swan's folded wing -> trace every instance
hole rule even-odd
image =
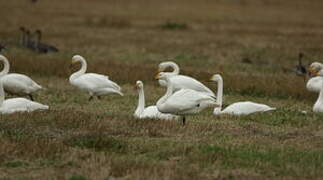
[[[119,90],[121,89],[116,83],[110,80],[108,76],[98,74],[94,73],[88,73],[81,76],[76,79],[76,82],[82,84],[82,85],[87,87],[88,88],[94,89],[109,88],[113,88]]]
[[[183,75],[182,75],[171,76],[170,81],[175,85],[173,86],[177,89],[190,89],[201,92],[207,93],[211,95],[214,95],[214,93],[207,87],[199,81],[191,77]]]
[[[168,106],[175,108],[175,106],[177,110],[175,111],[185,111],[190,109],[199,107],[203,101],[210,101],[215,103],[215,101],[214,97],[192,90],[188,89],[183,89],[181,90],[176,92],[171,96],[168,99],[166,103],[168,104]]]

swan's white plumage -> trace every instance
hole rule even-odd
[[[213,92],[207,87],[197,80],[191,77],[183,75],[179,75],[179,68],[177,64],[171,61],[167,61],[159,64],[159,70],[160,72],[165,70],[167,67],[171,67],[173,68],[173,72],[162,72],[168,75],[170,81],[173,85],[173,90],[176,91],[180,90],[181,89],[191,89],[200,92],[205,93],[210,95],[215,96]],[[167,85],[166,81],[161,79],[158,80],[158,81],[160,85],[166,87]]]
[[[47,105],[44,105],[40,103],[36,102],[23,98],[16,98],[6,99],[5,101],[5,97],[2,80],[1,78],[0,83],[0,113],[3,114],[8,114],[16,112],[31,112],[37,110],[45,110],[49,108]]]
[[[318,98],[313,107],[313,112],[318,113],[323,113],[323,84],[322,82]],[[321,71],[317,72],[317,75],[320,75],[316,78],[321,78],[322,81],[323,79],[323,70],[319,70]]]
[[[182,89],[173,93],[173,85],[168,76],[166,73],[162,72],[158,74],[156,78],[159,79],[165,80],[167,84],[167,90],[165,95],[158,100],[157,105],[158,110],[163,113],[168,113],[183,116],[191,114],[195,114],[200,112],[204,109],[208,107],[212,107],[216,105],[215,97],[212,96],[207,94],[195,91],[191,89]],[[185,123],[184,119],[183,118],[183,123]]]
[[[217,98],[217,104],[221,107],[217,107],[215,108],[213,113],[216,115],[222,114],[241,115],[246,115],[258,112],[264,112],[274,110],[276,109],[271,107],[270,106],[249,101],[241,102],[234,103],[230,105],[223,110],[221,110],[222,105],[223,91],[223,80],[221,76],[222,75],[216,74],[212,76],[211,80],[216,82],[218,83]]]
[[[258,112],[264,112],[268,111],[275,110],[275,108],[273,108],[267,105],[263,104],[256,103],[248,101],[244,101],[246,102],[240,102],[234,103],[230,105],[223,110],[222,109],[221,114],[225,114],[240,115],[246,115]]]
[[[81,62],[82,66],[80,70],[76,72],[71,75],[69,80],[71,84],[77,87],[82,90],[86,91],[87,92],[92,96],[98,96],[106,94],[115,93],[122,95],[121,88],[114,82],[110,80],[108,76],[103,75],[94,73],[85,73],[87,68],[87,66],[86,62],[84,58],[78,55],[74,55],[72,59],[72,63]]]
[[[139,96],[138,101],[138,105],[136,110],[135,111],[134,116],[137,118],[148,118],[163,119],[168,120],[173,119],[177,119],[180,117],[171,114],[167,114],[159,112],[156,106],[151,106],[145,107],[145,102],[144,87],[142,81],[137,81],[136,84]]]
[[[320,90],[323,86],[323,79],[320,77],[313,77],[311,78],[307,81],[306,86],[307,90],[311,91],[312,92],[320,92]]]
[[[42,88],[41,86],[34,81],[29,77],[23,74],[14,73],[10,73],[8,74],[10,66],[10,65],[6,57],[0,55],[0,60],[4,62],[4,68],[2,72],[0,74],[1,79],[2,77],[3,86],[5,91],[11,94],[20,95],[30,95],[34,92]]]

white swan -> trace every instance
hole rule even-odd
[[[136,87],[138,91],[139,96],[138,105],[135,111],[134,116],[141,119],[144,118],[152,118],[169,120],[172,119],[177,119],[180,117],[171,114],[167,114],[159,112],[157,108],[157,106],[149,106],[145,108],[145,100],[144,89],[142,81],[137,81],[136,83]]]
[[[163,113],[168,113],[181,116],[183,124],[184,126],[185,124],[185,115],[196,114],[200,112],[204,109],[208,107],[212,107],[216,106],[216,102],[215,97],[212,96],[207,94],[192,90],[193,89],[182,89],[173,93],[173,85],[170,79],[166,73],[160,72],[162,73],[157,74],[156,79],[158,79],[165,80],[167,84],[167,90],[165,95],[158,100],[157,104],[156,104],[159,111]]]
[[[248,101],[242,102],[237,102],[230,105],[223,110],[221,110],[223,93],[223,80],[221,76],[222,75],[216,74],[211,77],[211,80],[217,82],[218,86],[217,95],[217,104],[221,107],[217,107],[215,108],[213,113],[216,115],[224,114],[241,115],[246,115],[258,112],[263,112],[273,110],[275,110],[275,108],[270,107],[266,105],[252,102]]]
[[[113,93],[119,94],[119,95],[123,96],[123,93],[121,92],[121,88],[114,82],[110,80],[108,76],[103,75],[94,73],[85,73],[87,69],[87,65],[86,61],[83,57],[79,55],[75,55],[72,59],[72,64],[79,62],[81,63],[81,69],[78,71],[72,74],[69,79],[70,84],[74,85],[75,86],[84,91],[89,92],[90,96],[89,100],[92,100],[93,96],[97,96],[99,99],[101,95],[103,95]]]
[[[10,67],[9,61],[8,60],[5,56],[1,55],[0,56],[0,61],[4,62],[4,67],[2,71],[0,72],[0,76],[2,79],[4,89],[7,93],[15,95],[20,95],[25,96],[25,95],[29,96],[32,101],[33,99],[32,93],[42,88],[42,87],[26,75],[16,73],[12,73],[8,74]]]
[[[6,99],[5,101],[5,96],[3,86],[2,79],[0,79],[0,113],[3,114],[8,114],[16,112],[29,112],[37,110],[45,110],[49,108],[49,106],[41,104],[37,102],[32,101],[24,98],[14,98]]]
[[[312,92],[320,92],[321,87],[322,89],[323,79],[320,77],[312,77],[307,81],[306,86],[307,90],[311,91]],[[323,70],[323,64],[318,62],[313,62],[310,66],[308,72],[309,72],[311,76],[315,76],[322,68]]]
[[[158,71],[160,72],[164,71],[167,67],[171,67],[173,68],[173,72],[163,72],[168,74],[170,79],[170,80],[173,85],[174,92],[175,91],[177,91],[181,89],[191,89],[196,91],[201,92],[208,94],[212,96],[215,96],[215,94],[207,87],[200,82],[193,78],[188,76],[183,75],[179,75],[179,66],[174,62],[170,61],[166,61],[159,64],[159,68]],[[160,80],[162,79],[158,80],[160,85],[165,87],[167,84],[165,80]]]
[[[323,111],[323,84],[321,84],[322,86],[320,89],[319,95],[318,98],[313,107],[313,112],[320,113],[322,113]],[[316,75],[318,75],[317,79],[318,78],[322,78],[323,81],[323,72],[321,69],[321,71],[316,73]]]

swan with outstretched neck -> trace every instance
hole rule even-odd
[[[165,119],[166,120],[177,119],[180,117],[171,114],[167,114],[159,112],[157,108],[157,106],[151,106],[145,107],[145,103],[144,86],[141,80],[136,82],[136,86],[139,96],[138,101],[138,105],[133,116],[140,119],[147,118]]]
[[[173,90],[176,91],[180,90],[181,89],[191,89],[200,92],[205,93],[212,96],[215,96],[215,94],[207,87],[200,82],[193,78],[188,76],[178,74],[180,73],[180,71],[179,66],[174,62],[170,61],[166,61],[159,64],[158,72],[168,73],[167,74],[170,80],[173,85]],[[160,85],[166,87],[167,85],[166,81],[164,80],[158,80]],[[171,72],[163,72],[167,67],[170,67],[174,70]]]
[[[5,94],[4,92],[2,79],[0,79],[0,113],[3,114],[9,114],[17,112],[31,112],[37,110],[46,110],[50,107],[49,106],[23,98],[15,98],[5,99]]]
[[[214,96],[213,96],[190,89],[181,89],[175,92],[174,93],[173,86],[173,85],[167,73],[166,73],[160,72],[162,73],[157,74],[156,79],[160,79],[165,81],[167,85],[167,89],[165,95],[159,99],[156,105],[157,105],[158,111],[162,112],[163,113],[167,113],[181,116],[182,122],[184,126],[186,121],[185,116],[188,115],[196,114],[208,107],[212,107],[216,106],[216,101]]]
[[[72,57],[72,64],[74,64],[80,62],[81,64],[81,69],[70,76],[69,79],[70,84],[71,84],[84,91],[88,92],[90,96],[89,100],[92,100],[95,95],[99,100],[101,95],[104,95],[114,93],[123,96],[123,94],[119,85],[118,85],[114,82],[110,80],[108,76],[103,75],[94,73],[86,73],[87,68],[87,64],[85,59],[81,56],[80,55],[76,55]]]
[[[9,73],[10,65],[8,60],[5,56],[1,55],[0,56],[0,62],[1,60],[4,64],[4,68],[0,73],[0,77],[2,80],[4,89],[7,93],[15,95],[29,96],[31,100],[34,100],[32,94],[33,93],[42,88],[41,86],[34,81],[29,77],[23,74],[13,73]]]
[[[237,102],[230,105],[223,110],[222,111],[223,86],[223,80],[221,76],[222,75],[216,74],[211,77],[211,81],[217,82],[218,87],[217,92],[217,104],[220,106],[215,108],[213,113],[216,115],[224,114],[239,115],[246,115],[258,112],[263,112],[268,111],[275,110],[275,108],[270,107],[266,105],[248,101],[241,102]]]

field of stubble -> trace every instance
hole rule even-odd
[[[7,44],[7,48],[2,54],[8,57],[11,63],[11,71],[27,74],[47,89],[36,92],[35,99],[40,102],[51,106],[49,111],[29,113],[21,113],[0,116],[0,179],[68,179],[73,180],[96,179],[274,179],[319,179],[323,177],[323,116],[310,112],[318,94],[305,91],[305,81],[290,71],[297,63],[298,52],[304,52],[306,63],[323,60],[323,2],[316,0],[303,1],[299,0],[239,0],[235,1],[219,0],[168,0],[164,1],[152,0],[68,0],[39,0],[35,5],[26,0],[0,1],[0,43]],[[187,126],[182,126],[179,122],[147,119],[135,120],[132,116],[137,104],[137,93],[133,87],[136,80],[142,80],[145,84],[146,104],[150,105],[156,102],[165,92],[154,79],[158,64],[167,59],[171,59],[179,64],[183,73],[194,77],[215,90],[216,85],[207,81],[213,73],[221,73],[224,79],[225,104],[246,100],[250,100],[278,107],[276,112],[239,117],[225,116],[215,117],[210,109],[196,116],[188,117]],[[123,88],[124,97],[113,95],[106,96],[101,100],[88,101],[88,95],[71,86],[68,82],[68,76],[80,66],[69,69],[71,57],[76,54],[80,54],[88,60],[88,72],[107,74]],[[17,46],[20,25],[32,30],[41,29],[44,35],[43,40],[60,48],[60,53],[38,54]],[[301,111],[309,112],[304,115]]]

